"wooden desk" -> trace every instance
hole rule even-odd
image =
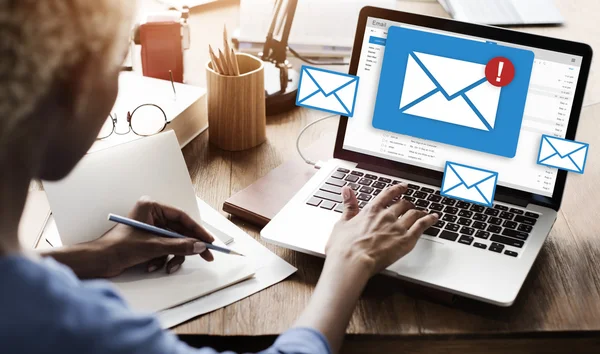
[[[468,300],[451,308],[409,293],[402,282],[379,276],[370,281],[353,315],[344,352],[425,352],[429,353],[474,352],[498,353],[517,352],[573,353],[598,352],[600,346],[600,237],[596,231],[600,226],[600,160],[594,146],[600,146],[599,128],[600,106],[599,69],[596,63],[593,69],[577,139],[591,143],[590,155],[585,175],[569,175],[563,206],[553,229],[525,283],[515,304],[509,308],[500,308]],[[256,350],[263,348],[278,334],[287,329],[304,308],[317,281],[323,260],[274,246],[266,246],[299,269],[297,273],[285,281],[237,303],[176,327],[176,332],[195,344],[215,345],[221,349]],[[297,157],[293,143],[299,129],[322,114],[298,108],[288,114],[272,117],[268,121],[268,141],[255,149],[233,153],[219,150],[208,143],[207,133],[202,134],[183,150],[198,195],[219,211],[225,198],[249,185],[286,160]],[[232,1],[224,4],[212,5],[192,14],[192,54],[197,60],[188,73],[191,83],[204,84],[203,64],[207,61],[206,49],[209,44],[220,45],[220,27],[225,21],[231,30],[237,26],[238,2]],[[595,49],[600,48],[600,39],[594,16],[600,11],[600,2],[589,0],[559,0],[558,4],[567,20],[566,27],[529,27],[525,31],[584,41],[592,44]],[[416,12],[446,16],[437,3],[408,2],[398,1],[398,8]],[[306,135],[306,143],[325,137],[332,144],[337,121],[333,120],[320,124]],[[232,221],[258,239],[260,230],[238,220]],[[184,335],[201,335],[193,339]]]

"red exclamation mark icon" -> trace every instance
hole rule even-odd
[[[515,69],[511,61],[504,57],[495,57],[488,62],[486,66],[485,71],[486,78],[490,84],[498,87],[502,87],[508,85],[513,80],[515,73]]]

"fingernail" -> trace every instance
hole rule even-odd
[[[343,196],[344,200],[348,200],[350,197],[350,189],[346,188],[345,188],[341,191],[343,192]]]
[[[180,265],[177,265],[173,266],[171,269],[170,267],[169,274],[171,274],[177,271],[178,269],[179,271]]]
[[[148,272],[151,273],[157,270],[158,268],[157,266],[153,265],[148,268]]]
[[[200,242],[195,242],[193,248],[194,253],[199,254],[204,252],[205,250],[206,252],[206,246],[204,243]]]

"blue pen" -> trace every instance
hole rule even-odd
[[[151,225],[135,220],[125,217],[117,215],[111,213],[108,216],[108,220],[111,221],[129,226],[138,229],[160,236],[170,238],[189,238],[180,234],[167,230]],[[199,241],[204,243],[208,249],[232,255],[245,256],[242,254],[227,248],[214,245],[210,243]]]

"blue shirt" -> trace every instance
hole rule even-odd
[[[123,354],[127,353],[154,354],[213,354],[217,352],[209,348],[195,349],[180,341],[176,335],[161,328],[156,318],[152,316],[133,312],[105,280],[80,281],[70,269],[49,258],[38,261],[15,255],[0,258],[0,353],[54,353]],[[330,354],[329,346],[323,335],[311,328],[294,328],[279,336],[275,343],[262,353],[269,354]]]

